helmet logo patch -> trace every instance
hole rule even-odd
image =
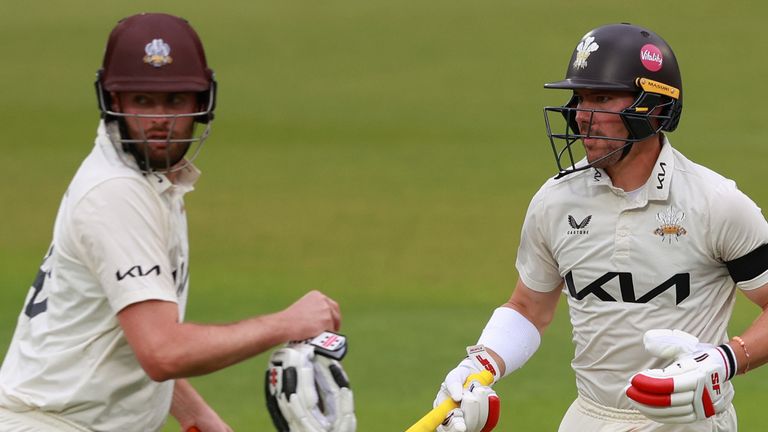
[[[646,44],[641,48],[640,53],[641,62],[646,69],[652,72],[657,72],[662,68],[663,62],[663,57],[661,52],[658,47],[652,44]]]
[[[584,38],[578,45],[576,49],[577,51],[575,60],[572,66],[576,69],[582,69],[587,67],[587,59],[591,53],[596,51],[599,49],[599,45],[594,42],[595,38],[591,36],[590,37]]]
[[[173,58],[169,55],[171,50],[170,46],[161,39],[154,39],[144,47],[146,55],[142,58],[144,62],[158,68],[173,62]]]

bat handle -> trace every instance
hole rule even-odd
[[[477,373],[472,374],[468,376],[464,384],[464,388],[468,388],[472,381],[477,381],[484,386],[488,386],[492,384],[494,380],[494,376],[491,372],[487,370],[482,371]]]
[[[451,410],[459,407],[459,404],[449,397],[434,408],[413,425],[405,432],[434,432],[437,426],[441,424]],[[468,377],[465,382],[464,387],[467,388],[472,381],[477,381],[483,385],[487,386],[493,383],[493,376],[489,371],[485,370],[478,373],[473,374]]]
[[[460,405],[449,397],[436,407],[430,411],[405,432],[434,432],[437,426],[441,424],[447,415],[452,409],[456,408]]]

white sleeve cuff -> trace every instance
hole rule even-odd
[[[503,361],[505,365],[505,376],[521,367],[526,363],[539,347],[541,338],[538,329],[526,318],[516,310],[506,307],[499,307],[494,312],[478,340],[478,344],[481,344],[495,352]]]

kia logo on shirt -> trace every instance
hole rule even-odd
[[[145,270],[139,265],[135,265],[122,274],[119,269],[116,274],[117,281],[121,281],[127,277],[132,277],[130,278],[138,277],[142,277],[150,275],[154,273],[156,276],[160,276],[160,269],[159,265],[155,265],[147,270]]]
[[[669,289],[674,288],[675,298],[675,304],[678,305],[690,295],[690,273],[681,273],[673,275],[663,282],[638,298],[632,273],[626,272],[608,272],[579,290],[574,283],[573,271],[569,271],[564,278],[569,293],[574,300],[581,301],[591,294],[601,301],[610,302],[617,302],[616,298],[603,287],[614,279],[618,279],[621,301],[628,303],[637,303],[642,304],[647,303],[659,296]]]

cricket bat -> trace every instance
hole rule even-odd
[[[459,404],[449,397],[436,407],[430,411],[414,424],[405,432],[434,432],[439,425],[443,422],[450,411],[455,408],[459,407]],[[477,381],[483,385],[487,386],[493,383],[493,376],[487,369],[480,372],[470,375],[465,382],[464,387],[467,388],[472,381]]]

